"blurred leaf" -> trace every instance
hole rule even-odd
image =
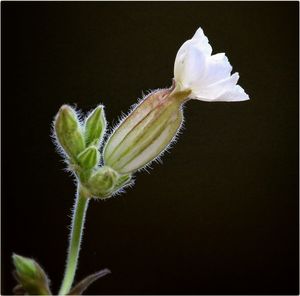
[[[105,276],[106,275],[111,273],[112,272],[108,269],[104,269],[100,271],[90,275],[85,278],[77,284],[72,288],[68,295],[82,295],[83,292],[94,282],[100,278]]]

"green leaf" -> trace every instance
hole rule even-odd
[[[97,280],[105,276],[106,275],[111,273],[112,272],[108,269],[104,269],[100,271],[90,275],[85,278],[74,286],[71,290],[68,295],[82,295],[83,292],[93,283]]]

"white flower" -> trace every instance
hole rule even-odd
[[[231,74],[232,68],[227,59],[224,53],[211,55],[212,49],[208,42],[208,40],[200,27],[193,38],[185,42],[179,50],[176,57],[174,70],[175,82],[171,88],[154,91],[142,100],[120,123],[115,129],[108,139],[104,147],[103,158],[105,165],[111,168],[120,174],[131,174],[148,165],[154,160],[159,158],[175,138],[182,125],[183,119],[183,113],[182,106],[189,98],[193,98],[205,101],[241,101],[249,99],[248,95],[244,91],[237,83],[239,77],[237,73]]]
[[[239,77],[238,72],[231,75],[232,67],[224,53],[219,53],[212,56],[212,49],[209,43],[208,38],[204,35],[203,31],[200,27],[196,32],[192,39],[185,42],[178,51],[175,61],[174,70],[174,76],[176,83],[182,90],[187,89],[191,89],[192,91],[190,98],[198,99],[204,101],[241,101],[248,100],[249,96],[245,93],[244,89],[237,84]]]

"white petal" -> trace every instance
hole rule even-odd
[[[241,86],[237,85],[233,88],[225,92],[214,100],[212,101],[220,101],[233,102],[249,100],[250,99],[248,95],[249,94],[246,94],[244,90]]]
[[[232,70],[232,67],[224,53],[220,53],[210,56],[207,60],[207,70],[204,78],[206,83],[209,84],[217,82],[218,80],[222,80],[227,78],[230,77],[230,74]]]
[[[199,28],[194,35],[192,39],[196,43],[198,48],[205,53],[205,54],[210,56],[212,52],[212,48],[209,43],[208,38],[205,36],[203,31],[202,28],[199,27]]]
[[[176,82],[180,83],[185,87],[190,87],[193,83],[201,81],[203,76],[205,72],[205,68],[206,58],[203,53],[199,48],[194,46],[194,43],[190,41],[185,42],[182,47],[177,54],[174,66],[174,75]]]
[[[225,92],[229,91],[235,87],[239,78],[239,74],[238,73],[234,73],[234,74],[225,79],[221,80],[209,85],[204,86],[204,87],[200,85],[196,85],[192,86],[192,96],[197,99],[207,101],[213,101],[218,97],[222,95]]]

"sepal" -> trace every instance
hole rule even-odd
[[[78,161],[78,164],[84,169],[91,169],[93,168],[99,163],[100,159],[100,154],[96,146],[90,146],[80,153],[77,157]]]
[[[100,105],[98,107],[93,110],[87,118],[85,122],[84,130],[85,130],[84,134],[86,146],[94,145],[98,147],[99,148],[101,142],[105,132],[106,128],[106,122],[104,110],[104,106]]]
[[[128,174],[124,175],[120,175],[118,179],[114,188],[114,192],[118,191],[119,190],[125,186],[129,184],[132,179],[132,175]],[[131,183],[132,185],[132,182]]]

